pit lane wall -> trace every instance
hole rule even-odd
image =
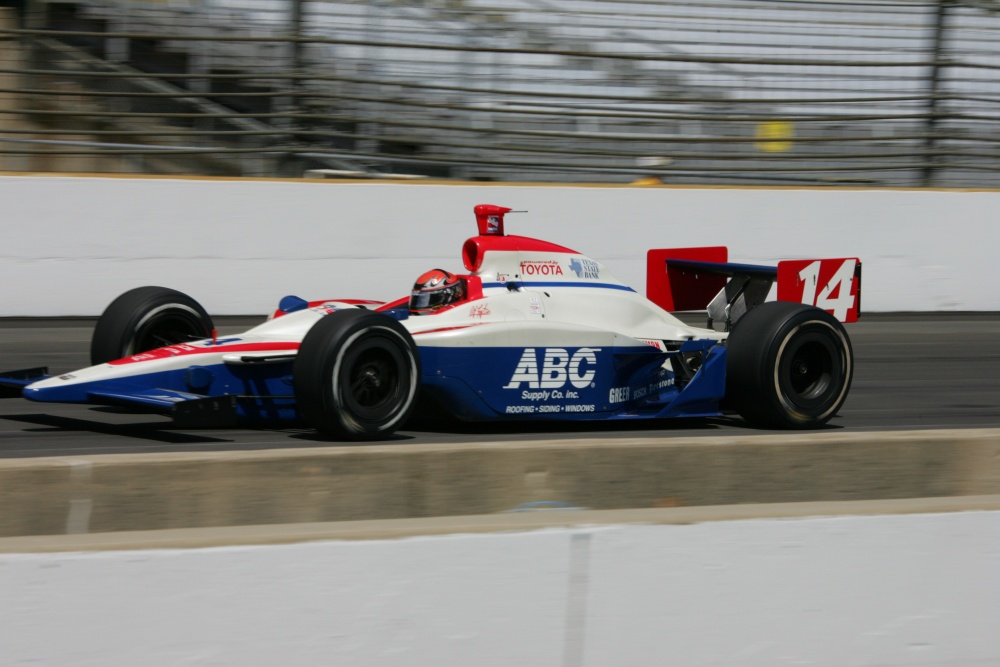
[[[851,434],[832,432],[714,437],[628,438],[413,445],[406,442],[293,450],[110,455],[0,460],[0,537],[96,533],[127,531],[498,514],[533,507],[584,508],[595,510],[747,504],[952,497],[1000,494],[1000,428]]]
[[[48,175],[0,175],[4,243],[0,255],[0,281],[8,287],[0,304],[0,316],[94,316],[125,289],[150,284],[176,288],[201,301],[212,315],[271,313],[281,297],[393,299],[407,294],[415,277],[435,266],[461,272],[460,247],[475,231],[472,206],[491,202],[529,212],[508,217],[507,233],[538,237],[565,245],[601,260],[615,275],[640,291],[645,291],[645,252],[651,248],[728,244],[732,261],[770,264],[785,258],[860,257],[864,263],[863,309],[871,311],[1000,311],[1000,294],[987,274],[1000,244],[1000,191],[681,187],[677,186],[543,186],[539,185],[87,177]]]
[[[981,667],[1000,664],[1000,512],[994,499],[959,513],[923,500],[925,513],[909,514],[841,515],[839,507],[815,507],[811,518],[773,518],[762,507],[754,520],[732,521],[667,509],[645,524],[582,524],[479,534],[461,532],[400,538],[215,548],[0,554],[0,665],[128,666],[141,665],[228,665],[247,667],[285,665],[549,667],[701,665],[842,667],[846,665]],[[150,536],[137,536],[126,548],[139,549]],[[74,540],[64,539],[62,549],[73,549]]]

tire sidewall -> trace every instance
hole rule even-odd
[[[146,339],[156,326],[172,321],[180,323],[180,330],[187,333],[191,341],[209,337],[214,326],[211,318],[199,303],[184,293],[164,287],[148,286],[133,289],[119,296],[104,311],[96,324],[91,343],[91,364],[95,365],[141,353],[161,346],[149,344]]]
[[[773,358],[768,362],[770,387],[768,393],[773,401],[777,402],[790,422],[804,425],[827,422],[837,412],[843,403],[849,390],[853,371],[853,361],[849,341],[836,320],[830,321],[817,317],[817,313],[827,314],[817,308],[814,312],[803,311],[787,324],[771,346]],[[831,358],[829,388],[822,391],[814,398],[803,397],[792,387],[791,366],[795,357],[807,345],[820,345]]]
[[[326,315],[313,326],[302,341],[293,370],[293,380],[297,403],[306,422],[324,434],[355,440],[366,440],[386,437],[404,424],[414,406],[418,392],[420,377],[419,354],[408,331],[393,319],[383,314],[360,310],[347,310]],[[351,391],[351,375],[373,357],[391,361],[394,384],[384,405],[364,406]]]
[[[749,312],[738,322],[727,343],[727,403],[748,421],[759,426],[779,428],[814,428],[822,425],[836,414],[846,399],[853,376],[853,350],[842,324],[827,312],[812,306],[787,302],[768,302]],[[813,390],[814,395],[799,391],[794,385],[791,366],[800,354],[815,356],[812,363],[822,363],[829,372],[828,387]],[[824,355],[830,359],[828,368]]]

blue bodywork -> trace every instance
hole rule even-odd
[[[467,421],[545,419],[576,420],[630,419],[717,415],[725,389],[725,349],[715,341],[687,341],[677,351],[665,353],[648,345],[620,348],[420,348],[423,371],[422,388],[450,408],[456,417]],[[664,363],[670,355],[697,356],[700,366],[690,379],[680,378],[674,371],[664,368]]]
[[[572,420],[580,421],[708,416],[716,416],[725,390],[725,346],[707,339],[683,342],[677,350],[665,352],[648,345],[604,348],[500,347],[420,347],[423,391],[447,407],[453,417],[465,421]],[[46,377],[41,370],[0,375],[0,385],[35,401],[118,405],[141,411],[168,414],[180,422],[195,425],[260,424],[298,422],[292,379],[292,361],[238,365],[214,364],[108,380],[39,389],[27,386]],[[688,376],[676,373],[676,364],[665,363],[672,357],[696,358],[698,367]]]

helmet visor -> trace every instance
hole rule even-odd
[[[449,286],[423,290],[414,290],[411,294],[410,305],[410,309],[414,311],[433,310],[449,304],[461,298],[461,283],[457,283]]]

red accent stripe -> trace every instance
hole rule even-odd
[[[462,278],[466,281],[467,289],[466,299],[463,303],[483,299],[482,278],[478,276],[470,276],[463,275]]]
[[[210,353],[289,351],[297,351],[300,344],[296,342],[278,342],[276,343],[254,343],[210,345],[206,347],[199,347],[183,344],[165,347],[145,352],[125,358],[108,362],[111,365],[122,365],[152,360]]]
[[[312,308],[317,307],[327,303],[335,301],[352,305],[369,305],[382,304],[383,301],[362,299],[325,299],[321,300],[308,301],[306,308]],[[272,314],[271,319],[275,319],[282,316],[286,315],[287,313],[277,308]]]
[[[521,251],[547,253],[561,253],[579,255],[577,251],[545,241],[521,236],[485,236],[481,235],[467,240],[463,245],[462,254],[464,265],[468,271],[475,272],[479,270],[487,252],[496,251]]]
[[[406,296],[407,297],[401,297],[393,301],[388,302],[374,310],[378,311],[383,311],[401,307],[408,306],[410,297]]]
[[[463,329],[476,326],[480,326],[488,323],[472,323],[474,324],[452,326],[450,327],[445,327],[423,331],[415,332],[410,332],[413,336],[425,334],[442,332]]]
[[[309,301],[309,307],[319,306],[331,302],[335,302],[346,303],[352,305],[367,305],[382,304],[383,302],[378,300],[356,299],[323,299],[325,300]]]
[[[478,245],[481,251],[514,251],[545,252],[579,254],[577,251],[543,240],[520,236],[511,235],[509,236],[481,236],[470,239]]]

